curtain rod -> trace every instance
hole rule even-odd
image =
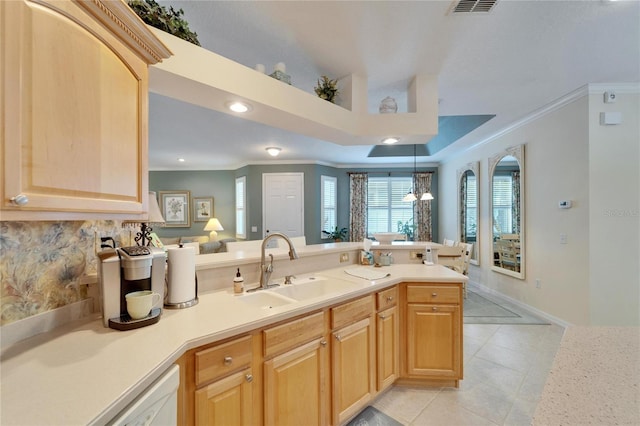
[[[403,174],[424,173],[435,173],[432,171],[419,171],[415,172],[411,171],[406,171],[408,172],[345,172],[349,175],[356,174],[381,174],[390,176],[393,174]]]

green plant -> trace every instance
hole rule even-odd
[[[168,12],[165,7],[160,5],[154,0],[129,0],[128,4],[134,11],[145,23],[196,45],[200,46],[196,33],[190,30],[187,22],[181,17],[184,13],[183,9],[176,10],[170,5]]]
[[[340,229],[336,226],[334,230],[332,231],[324,231],[323,229],[322,233],[327,235],[330,239],[337,241],[345,240],[347,237],[348,233],[348,229],[344,227]]]
[[[337,80],[332,80],[327,77],[323,75],[317,82],[317,86],[314,88],[315,92],[320,98],[328,101],[334,103],[336,97],[338,93],[337,84]]]
[[[413,217],[407,221],[403,223],[400,219],[397,223],[397,232],[407,235],[406,236],[407,241],[412,241],[413,239],[414,234],[415,230],[417,227],[417,225],[409,223],[413,221]]]

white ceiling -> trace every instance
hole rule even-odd
[[[564,95],[590,83],[623,83],[640,81],[640,1],[583,1],[499,0],[490,13],[453,15],[449,12],[454,2],[445,1],[158,1],[161,5],[184,9],[184,17],[204,48],[252,68],[261,62],[270,74],[277,62],[284,62],[293,85],[311,93],[318,77],[324,74],[336,79],[354,73],[367,75],[369,80],[369,112],[376,113],[381,99],[392,95],[399,103],[399,112],[406,111],[406,85],[415,74],[437,74],[441,116],[495,114],[494,118],[434,155],[417,158],[420,164],[440,162],[481,141]],[[340,167],[413,165],[413,157],[366,158],[372,146],[344,146],[303,136],[153,94],[150,98],[150,170],[197,170],[234,169],[246,164],[262,164],[275,162],[265,151],[266,146],[280,146],[283,150],[276,161],[286,163],[316,162]],[[177,157],[187,160],[179,164]]]

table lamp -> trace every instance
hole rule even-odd
[[[214,241],[216,239],[217,235],[217,231],[220,231],[225,230],[224,229],[221,224],[217,218],[211,218],[208,222],[204,229],[206,231],[211,231],[210,234],[210,241]]]

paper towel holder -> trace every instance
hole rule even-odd
[[[176,289],[174,288],[177,284],[171,282],[169,269],[165,277],[165,292],[164,307],[168,309],[184,309],[198,304],[198,290],[197,275],[194,270],[194,291],[193,295],[194,297],[187,300],[181,300],[185,297],[176,293]],[[168,261],[169,268],[171,264],[170,260],[172,256],[169,253]],[[182,243],[178,250],[182,250],[183,248]],[[186,284],[181,282],[181,286]]]

